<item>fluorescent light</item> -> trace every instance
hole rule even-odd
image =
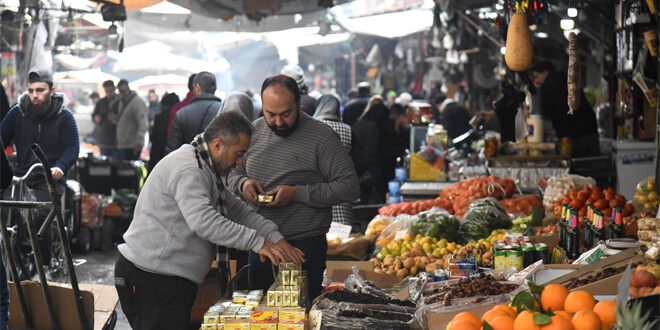
[[[567,16],[573,18],[578,16],[578,9],[573,7],[569,7],[567,11]]]
[[[495,9],[497,10],[501,10],[505,8],[500,4],[498,3],[495,4]]]
[[[545,32],[538,32],[535,34],[537,38],[548,38],[549,35]]]
[[[165,14],[179,14],[190,15],[191,11],[183,7],[173,3],[166,1],[164,1],[142,9],[139,11],[144,13]]]
[[[575,25],[575,23],[573,19],[563,19],[560,21],[560,25],[561,29],[566,30],[570,30],[574,29]]]
[[[531,24],[533,25],[529,25],[529,30],[532,31],[536,31],[537,29],[537,25],[535,24]]]
[[[491,19],[496,19],[498,16],[497,12],[491,12],[487,14],[487,17]]]
[[[505,55],[506,51],[506,47],[504,46],[502,47],[501,47],[500,51],[502,55]]]

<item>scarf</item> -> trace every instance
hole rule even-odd
[[[194,148],[194,152],[197,163],[200,170],[204,169],[204,165],[213,171],[217,187],[220,193],[224,192],[225,188],[221,178],[217,174],[216,168],[211,159],[209,150],[207,142],[203,139],[203,133],[199,133],[193,140],[191,144]],[[219,194],[217,201],[217,205],[216,210],[226,217],[226,208]]]

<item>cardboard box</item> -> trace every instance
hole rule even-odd
[[[559,241],[557,232],[554,234],[548,234],[531,236],[530,239],[534,244],[540,243],[544,243],[547,245],[549,253],[551,254],[555,246],[557,246]]]
[[[574,271],[550,281],[544,284],[558,284],[567,285],[571,280],[596,273],[603,269],[610,267],[619,267],[627,265],[630,261],[631,263],[640,262],[645,258],[642,253],[633,249],[628,249],[612,256],[606,257],[591,265],[565,265],[567,266],[578,267]],[[617,285],[622,276],[622,272],[592,283],[572,289],[571,291],[580,290],[584,290],[594,295],[616,295],[618,290]],[[560,265],[552,265],[556,267]]]
[[[263,330],[278,329],[278,324],[276,323],[260,323],[262,324],[256,323],[252,323],[251,326],[251,330]]]
[[[490,304],[486,305],[468,308],[464,309],[445,312],[434,313],[426,315],[427,329],[446,329],[448,324],[453,318],[456,315],[461,312],[469,312],[475,315],[480,318],[484,313],[492,308],[498,304]]]
[[[305,308],[281,308],[279,311],[279,322],[280,324],[284,323],[289,324],[304,324],[306,319],[305,314]]]
[[[304,330],[305,328],[305,324],[287,324],[279,323],[278,326],[278,330]]]
[[[94,329],[102,329],[114,311],[119,299],[114,286],[95,284],[79,284],[83,301],[83,305],[88,322]],[[58,319],[61,329],[81,329],[72,289],[64,284],[54,283],[49,283],[50,294]],[[22,281],[21,285],[32,320],[34,327],[40,329],[50,329],[51,325],[40,284],[32,281]],[[24,328],[22,312],[19,305],[15,284],[9,281],[10,295],[10,328]]]
[[[552,264],[548,265],[544,265],[544,269],[537,271],[534,275],[534,282],[537,284],[544,284],[557,278],[568,274],[572,272],[581,267],[580,265],[564,264]]]
[[[382,288],[386,288],[399,285],[402,281],[402,279],[398,277],[385,274],[381,274],[373,272],[373,264],[369,261],[326,261],[326,274],[328,274],[338,282],[344,282],[349,275],[353,273],[352,268],[354,265],[358,268],[360,276],[375,283],[377,285]]]
[[[251,323],[255,324],[256,323],[278,323],[279,319],[278,312],[277,310],[258,310],[258,308],[254,308],[256,309],[252,311],[251,318]]]

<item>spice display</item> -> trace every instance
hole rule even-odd
[[[453,299],[481,296],[485,296],[500,295],[509,293],[518,288],[518,285],[499,282],[491,275],[486,275],[482,274],[477,276],[469,277],[461,279],[456,283],[431,290],[431,297],[426,298],[425,303],[428,304],[443,302],[445,306],[450,306]]]

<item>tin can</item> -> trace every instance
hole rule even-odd
[[[525,243],[522,247],[523,268],[527,267],[535,262],[535,249],[533,244],[529,243]]]
[[[438,282],[448,280],[449,276],[448,278],[447,272],[443,269],[435,269],[434,272],[433,276],[433,280],[434,282]]]
[[[507,262],[507,266],[510,267],[515,267],[518,271],[522,270],[523,266],[523,259],[522,252],[517,250],[507,250],[506,254]]]
[[[521,236],[520,238],[519,236],[518,243],[522,245],[524,243],[531,243],[531,241],[530,237],[526,236]]]
[[[499,269],[506,268],[508,263],[507,260],[507,255],[506,251],[502,249],[503,250],[496,250],[494,253],[494,267],[495,269]]]
[[[548,264],[550,263],[547,244],[543,243],[537,243],[535,246],[535,257],[536,261],[540,260],[544,260],[543,261],[544,264]]]

